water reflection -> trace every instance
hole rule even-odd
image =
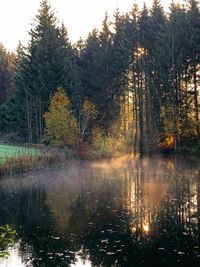
[[[200,266],[200,253],[199,249],[200,241],[200,180],[198,166],[181,158],[146,158],[142,160],[125,157],[120,159],[101,162],[89,163],[71,162],[53,169],[43,171],[35,174],[31,173],[22,177],[6,178],[0,181],[0,224],[10,223],[16,230],[18,234],[15,247],[11,249],[10,266],[15,262],[19,262],[18,266],[46,266],[44,267],[67,266],[128,266]],[[2,267],[7,266],[4,260],[0,265]]]

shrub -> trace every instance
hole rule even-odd
[[[99,128],[95,128],[92,132],[92,146],[95,156],[100,157],[110,157],[119,155],[125,152],[126,145],[125,144],[125,138],[121,135],[120,135],[117,137],[111,134],[110,133],[106,135],[102,133],[102,132]]]

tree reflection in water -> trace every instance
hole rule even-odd
[[[24,263],[31,262],[31,266],[101,266],[105,267],[110,266],[199,266],[200,260],[199,242],[200,238],[200,179],[197,166],[191,162],[186,162],[180,158],[154,158],[134,159],[125,157],[117,160],[89,163],[71,162],[57,168],[22,177],[8,178],[0,181],[0,196],[1,202],[0,209],[1,215],[0,224],[8,223],[14,225],[18,233],[18,240],[20,247],[18,254]]]

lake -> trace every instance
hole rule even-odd
[[[152,267],[169,266],[200,266],[200,165],[190,160],[179,157],[144,157],[143,159],[126,156],[121,158],[106,161],[88,162],[72,161],[35,172],[30,172],[19,176],[0,178],[0,225],[10,224],[17,232],[15,244],[9,248],[10,255],[8,259],[0,260],[0,267],[82,267],[90,267],[99,266],[103,267],[120,266],[148,266]]]

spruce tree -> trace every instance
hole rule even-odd
[[[50,5],[48,0],[42,0],[40,6],[39,12],[36,18],[35,23],[30,32],[30,41],[23,58],[21,67],[19,71],[17,85],[18,83],[17,96],[19,99],[25,89],[26,95],[26,104],[24,108],[26,116],[25,117],[27,129],[27,135],[29,142],[40,142],[42,138],[44,129],[43,122],[43,113],[47,110],[50,99],[55,90],[58,86],[62,86],[70,97],[73,95],[75,88],[75,73],[73,69],[73,51],[67,35],[67,32],[63,24],[61,28],[58,27],[58,22]],[[23,86],[20,85],[20,80],[23,81]]]

